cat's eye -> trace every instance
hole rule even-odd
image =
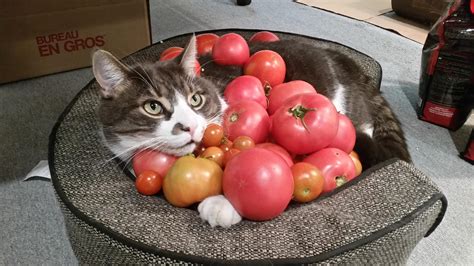
[[[195,93],[189,97],[189,103],[193,108],[197,109],[203,106],[205,99],[205,98],[202,94],[198,93]]]
[[[146,112],[151,115],[159,115],[163,114],[163,108],[159,102],[157,101],[149,101],[145,103],[143,107]]]

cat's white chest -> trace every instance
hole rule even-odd
[[[346,114],[346,107],[345,102],[346,104],[345,95],[345,89],[343,85],[339,84],[338,83],[335,87],[335,93],[332,98],[331,97],[332,102],[336,108],[337,111],[343,114]]]

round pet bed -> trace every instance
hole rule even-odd
[[[245,220],[229,229],[213,228],[200,219],[197,210],[171,207],[162,196],[147,197],[137,193],[129,172],[118,162],[109,159],[114,157],[101,142],[96,112],[99,99],[97,84],[93,80],[79,93],[60,117],[51,135],[49,158],[53,183],[65,218],[66,227],[73,250],[81,264],[151,263],[168,264],[285,264],[340,263],[398,264],[405,263],[415,245],[435,228],[442,218],[446,207],[446,200],[437,187],[424,175],[411,165],[401,161],[391,160],[366,170],[361,176],[329,195],[308,204],[291,204],[283,214],[271,221],[255,222]],[[381,68],[375,60],[354,50],[339,44],[309,37],[279,32],[279,38],[284,39],[302,40],[316,46],[322,46],[338,50],[350,56],[365,69],[373,84],[379,88],[381,77]],[[161,51],[171,46],[184,46],[191,36],[187,34],[169,39],[146,48],[124,59],[128,63],[149,60],[157,60]],[[214,32],[221,35],[227,32],[236,32],[247,38],[257,31],[237,30],[223,30]]]

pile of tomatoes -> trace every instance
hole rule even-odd
[[[133,159],[133,168],[137,177],[136,184],[137,190],[144,195],[155,195],[162,189],[165,198],[173,205],[179,207],[186,207],[199,202],[210,196],[224,194],[241,216],[251,220],[262,221],[272,219],[284,211],[291,200],[304,203],[311,201],[323,194],[331,191],[359,175],[362,169],[358,156],[353,150],[356,137],[354,126],[348,117],[338,112],[330,100],[321,94],[310,84],[301,80],[285,82],[286,65],[282,57],[276,52],[269,50],[262,50],[250,55],[247,42],[241,35],[229,33],[219,37],[214,34],[197,35],[198,55],[211,53],[214,60],[220,65],[237,65],[242,67],[244,75],[238,77],[231,81],[225,89],[224,96],[229,106],[224,114],[222,125],[210,124],[206,130],[200,146],[193,154],[178,158],[157,151],[149,150],[140,151]],[[248,41],[276,41],[279,37],[269,32],[258,32]],[[164,51],[163,61],[174,57],[166,53],[175,53],[175,58],[182,50],[175,48],[175,52],[171,48]]]

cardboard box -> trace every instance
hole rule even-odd
[[[148,0],[70,0],[66,1],[56,0],[31,1],[27,0],[1,0],[0,5],[0,83],[2,83],[89,66],[91,62],[91,54],[93,50],[99,48],[108,50],[117,56],[122,57],[151,44],[151,37]]]
[[[332,12],[369,23],[386,29],[394,31],[407,38],[422,44],[424,43],[428,34],[430,26],[397,16],[393,11],[392,8],[391,0],[307,0],[296,0],[296,2],[320,9]]]

